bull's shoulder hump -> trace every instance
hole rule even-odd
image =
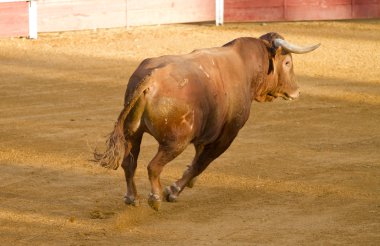
[[[223,45],[222,47],[232,47],[242,45],[246,44],[244,43],[260,42],[260,39],[259,39],[252,37],[241,37],[237,38]]]
[[[194,50],[190,53],[187,56],[187,57],[192,58],[196,57],[200,57],[205,56],[203,57],[209,56],[213,56],[224,55],[228,54],[231,50],[231,48],[229,47],[212,47],[214,48],[210,48],[198,49]]]

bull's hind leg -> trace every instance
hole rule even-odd
[[[180,145],[176,145],[172,144],[174,145],[168,146],[160,145],[157,153],[148,166],[148,172],[149,178],[151,185],[151,193],[149,194],[148,203],[153,209],[158,210],[160,206],[161,202],[161,192],[162,194],[160,179],[160,175],[165,165],[176,157],[184,150],[186,146]]]
[[[126,143],[124,159],[121,165],[124,171],[126,180],[127,187],[127,191],[124,200],[126,204],[131,205],[136,205],[137,191],[136,186],[134,180],[134,176],[137,165],[137,161],[139,154],[140,150],[140,146],[143,134],[142,132],[137,132],[133,137],[129,137]]]
[[[141,122],[141,118],[144,112],[145,102],[144,98],[140,98],[135,105],[131,110],[125,121],[124,128],[124,133],[126,141],[125,146],[125,151],[124,158],[122,164],[123,169],[124,169],[127,186],[127,192],[124,200],[126,204],[136,205],[137,192],[134,180],[134,176],[137,165],[137,160],[139,155],[141,143],[144,131],[143,130],[144,126],[142,126]]]
[[[165,189],[165,197],[167,201],[172,202],[176,201],[178,196],[189,183],[194,182],[194,179],[204,171],[212,161],[213,161],[223,153],[224,153],[231,144],[233,140],[236,136],[236,134],[227,134],[221,136],[218,140],[210,144],[206,145],[200,145],[196,146],[196,155],[192,163],[184,173],[182,177],[171,185]]]

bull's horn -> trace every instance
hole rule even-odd
[[[282,39],[277,39],[279,38],[275,39],[274,38],[274,43],[275,47],[280,47],[280,46],[285,50],[291,53],[302,54],[310,52],[316,49],[321,45],[320,43],[312,46],[305,47],[301,47],[290,43]]]

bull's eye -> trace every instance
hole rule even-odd
[[[290,61],[286,61],[285,65],[289,67],[291,65]]]

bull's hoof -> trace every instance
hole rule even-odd
[[[192,179],[187,183],[187,187],[189,188],[193,188],[196,182],[197,178],[196,177]]]
[[[149,196],[148,201],[149,206],[153,209],[157,211],[158,211],[161,205],[161,200],[159,196],[159,195],[151,193]]]
[[[135,197],[131,196],[125,196],[124,199],[125,204],[127,205],[138,206],[138,201],[139,200],[135,199]]]
[[[164,191],[164,194],[163,194],[166,200],[166,201],[171,202],[176,202],[177,198],[177,195],[173,194],[172,188],[169,186],[167,186]]]

